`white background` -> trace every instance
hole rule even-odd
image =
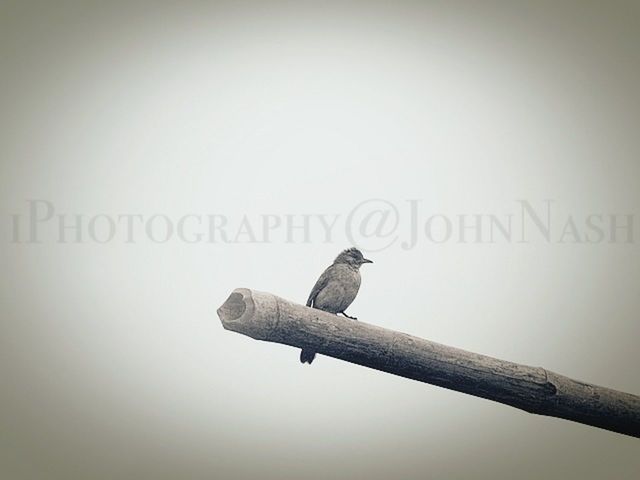
[[[1,464],[8,478],[583,478],[637,478],[640,468],[636,439],[561,420],[535,416],[501,405],[319,356],[311,367],[300,365],[296,349],[255,341],[223,330],[214,312],[234,287],[250,287],[303,303],[318,275],[349,242],[342,229],[327,244],[317,235],[309,242],[158,244],[142,238],[137,242],[11,244],[10,214],[28,214],[27,198],[48,199],[60,214],[223,214],[237,222],[244,214],[346,214],[361,201],[382,197],[401,207],[407,199],[420,199],[424,213],[502,213],[515,211],[515,199],[528,199],[539,208],[547,197],[580,219],[589,213],[639,214],[639,10],[631,4],[511,2],[353,4],[199,3],[109,5],[9,2],[1,16],[2,112],[0,179],[3,221],[1,294]],[[421,242],[409,251],[396,246],[366,254],[376,262],[363,267],[363,287],[349,312],[365,321],[465,349],[552,370],[579,379],[639,394],[640,262],[637,233],[633,244],[514,243],[473,244]]]

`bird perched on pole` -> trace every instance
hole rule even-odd
[[[360,267],[366,263],[374,263],[370,260],[365,258],[357,248],[350,248],[341,252],[334,261],[321,275],[314,286],[308,298],[306,306],[336,314],[340,313],[352,320],[358,319],[348,315],[345,311],[356,297],[361,283]],[[317,353],[303,348],[300,355],[300,362],[311,364]]]

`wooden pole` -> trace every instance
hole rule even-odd
[[[454,348],[402,333],[371,325],[293,303],[271,294],[241,288],[235,290],[217,311],[225,329],[241,333],[255,339],[311,349],[319,353],[360,365],[509,405],[532,413],[565,419],[640,438],[640,397],[571,379],[539,367],[526,366]]]

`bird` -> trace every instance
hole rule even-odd
[[[308,298],[306,306],[314,308],[335,314],[341,314],[350,319],[357,320],[357,318],[349,315],[344,311],[351,305],[357,294],[361,283],[360,267],[366,263],[374,263],[370,260],[365,258],[358,248],[348,248],[340,253],[333,262],[321,275],[315,284]],[[303,348],[300,355],[300,362],[311,364],[317,352]]]

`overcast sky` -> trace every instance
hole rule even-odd
[[[255,288],[303,303],[319,274],[343,248],[358,245],[375,264],[363,266],[361,291],[349,311],[361,320],[479,353],[544,368],[586,381],[640,395],[640,321],[640,156],[640,11],[629,3],[571,2],[425,2],[300,4],[262,2],[95,5],[85,2],[7,2],[0,21],[1,87],[0,171],[2,227],[1,322],[1,467],[11,479],[162,478],[330,478],[633,479],[639,472],[638,440],[562,420],[534,416],[509,407],[319,356],[310,367],[299,363],[296,349],[257,341],[223,330],[215,312],[235,287]],[[494,242],[489,241],[491,215],[512,229],[507,236],[493,224]]]

